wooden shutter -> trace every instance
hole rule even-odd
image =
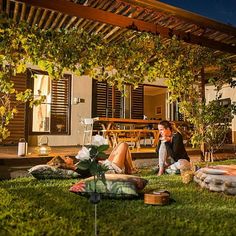
[[[63,79],[57,80],[52,80],[52,88],[51,92],[52,96],[51,105],[51,130],[50,134],[70,134],[70,118],[71,104],[70,106],[71,100],[71,75],[64,75]]]
[[[6,145],[13,145],[17,144],[20,138],[24,138],[27,140],[28,136],[27,138],[26,122],[25,111],[26,105],[23,103],[17,106],[18,113],[15,116],[13,120],[11,120],[8,126],[8,128],[10,132],[10,136],[5,140],[2,142]],[[15,86],[14,86],[16,90],[20,92],[24,91],[27,87],[27,78],[26,74],[16,74],[18,75],[12,77],[11,80],[14,82]],[[15,105],[16,103],[15,97],[12,97],[11,101],[12,105]]]
[[[134,119],[143,119],[144,107],[143,87],[143,85],[139,85],[139,87],[135,89],[132,89],[131,96],[131,105],[132,103],[131,110],[131,118]]]
[[[121,113],[121,93],[117,88],[109,86],[106,82],[102,82],[94,80],[93,83],[93,99],[92,116],[95,117],[114,117],[119,118]]]
[[[120,118],[122,114],[122,105],[121,101],[122,99],[121,92],[116,88],[114,88],[114,102],[113,106],[114,112],[114,117],[116,118]]]
[[[95,117],[111,117],[120,118],[122,113],[122,97],[121,93],[117,88],[108,86],[106,82],[101,82],[94,80],[93,83],[93,95],[92,116]],[[143,117],[143,109],[144,104],[143,97],[143,85],[139,85],[139,86],[136,90],[132,89],[131,94],[131,105],[132,103],[131,112],[131,118],[136,119],[142,119]]]
[[[95,117],[111,117],[112,115],[112,88],[108,86],[109,85],[105,82],[102,82],[94,80],[93,81],[93,99],[92,116]]]

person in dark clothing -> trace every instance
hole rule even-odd
[[[160,133],[160,137],[156,150],[157,153],[159,158],[159,170],[158,175],[160,175],[164,174],[165,170],[170,164],[170,160],[175,163],[176,168],[180,169],[180,165],[188,165],[190,166],[189,162],[190,160],[184,146],[183,139],[182,135],[181,134],[176,127],[166,120],[162,120],[158,125],[158,129]]]

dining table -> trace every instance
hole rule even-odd
[[[152,125],[157,125],[160,121],[161,120],[147,119],[138,119],[120,118],[116,118],[100,117],[96,117],[92,119],[94,119],[94,122],[97,122],[101,124],[103,129],[105,130],[109,130],[112,129],[115,124],[132,125],[147,125],[145,126]]]
[[[94,119],[93,117],[94,123],[98,123],[101,124],[102,128],[103,135],[109,140],[110,146],[114,146],[115,145],[120,141],[130,141],[135,143],[136,147],[139,147],[141,138],[151,137],[153,139],[152,146],[156,146],[159,139],[159,134],[158,130],[153,128],[154,124],[155,125],[157,126],[160,121],[161,120],[157,120],[149,119],[151,120],[143,119],[137,119],[119,118],[97,117],[95,117]]]

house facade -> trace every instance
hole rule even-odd
[[[29,78],[29,74],[20,75],[15,78],[16,86],[23,88],[29,87],[33,90],[36,98],[40,89],[42,95],[46,96],[45,101],[40,105],[31,109],[25,105],[18,108],[19,112],[9,127],[12,135],[4,141],[7,144],[17,144],[20,138],[24,138],[29,141],[29,145],[35,146],[39,144],[42,137],[47,136],[50,146],[69,146],[82,145],[83,140],[84,126],[83,122],[84,118],[103,117],[130,118],[135,119],[142,119],[146,118],[160,120],[166,119],[170,120],[181,121],[183,118],[178,111],[178,104],[169,104],[168,99],[168,92],[163,79],[157,79],[156,82],[140,85],[137,89],[133,89],[132,86],[126,85],[126,96],[123,96],[120,91],[110,86],[105,82],[100,82],[93,80],[87,76],[77,76],[68,72],[63,80],[53,81],[43,72],[32,66],[28,67],[38,75],[33,78]],[[225,85],[222,91],[222,100],[232,103],[236,102],[235,89]],[[207,102],[215,98],[215,88],[207,85],[205,89]],[[232,136],[229,141],[236,144],[236,118],[234,117],[232,124]],[[97,130],[97,124],[94,124],[95,129]]]
[[[213,49],[217,54],[228,55],[236,70],[236,28],[207,18],[161,2],[153,0],[147,1],[143,0],[137,1],[132,0],[128,1],[92,0],[72,1],[58,0],[52,1],[44,0],[38,1],[14,0],[1,0],[0,5],[0,11],[16,22],[26,21],[31,26],[36,24],[39,28],[55,30],[75,28],[84,30],[90,33],[99,33],[106,41],[111,42],[122,40],[125,33],[131,31],[134,37],[141,32],[149,32],[162,37],[164,41],[170,39],[174,35],[187,43],[201,45]],[[36,96],[47,95],[46,103],[32,110],[28,109],[25,104],[18,107],[19,112],[9,127],[12,135],[5,142],[10,144],[15,143],[22,137],[26,137],[30,144],[37,145],[39,137],[46,135],[49,140],[49,146],[76,145],[82,143],[83,129],[81,122],[85,117],[106,116],[133,118],[143,118],[143,116],[153,119],[181,120],[182,118],[178,111],[178,104],[168,104],[168,92],[163,81],[159,80],[155,83],[142,85],[135,91],[128,84],[125,89],[129,96],[123,98],[115,88],[110,88],[104,84],[97,84],[87,76],[78,77],[68,72],[61,82],[51,82],[43,72],[39,72],[37,81],[31,82],[26,74],[16,76],[13,80],[20,91],[27,87],[33,88]],[[232,102],[235,101],[234,89],[225,88],[223,93],[224,98],[230,98]],[[215,93],[206,86],[206,96],[209,100]],[[235,144],[235,117],[232,123],[233,140]],[[40,86],[45,90],[43,95],[38,93]],[[38,67],[28,66],[37,74]]]

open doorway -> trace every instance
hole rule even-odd
[[[167,92],[167,88],[165,87],[149,85],[144,85],[144,114],[148,120],[149,119],[163,120],[167,118],[166,115],[166,104]]]

